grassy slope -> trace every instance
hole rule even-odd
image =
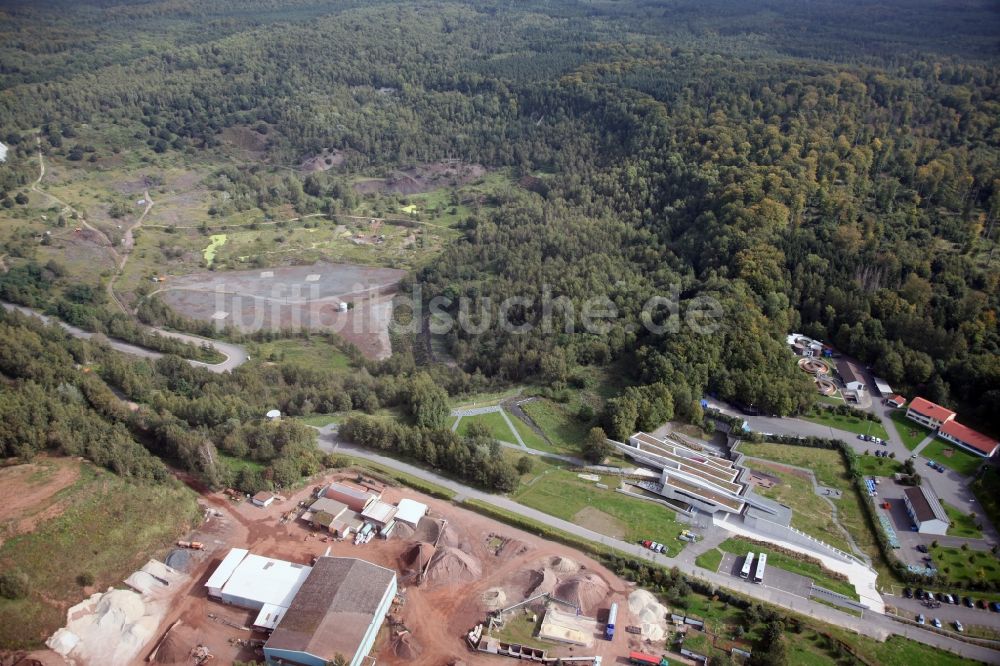
[[[972,484],[972,488],[977,500],[995,527],[1000,527],[1000,473],[994,467],[988,467],[982,473]]]
[[[545,434],[551,444],[546,445],[543,450],[564,454],[573,455],[579,454],[581,445],[589,429],[588,424],[580,422],[568,407],[547,399],[538,399],[521,406],[524,410]]]
[[[349,357],[333,345],[327,342],[321,337],[317,336],[310,339],[287,339],[255,344],[251,356],[266,361],[281,361],[294,365],[320,370],[338,371],[350,369],[351,365]]]
[[[136,485],[91,465],[83,464],[79,479],[71,486],[57,493],[53,500],[65,502],[67,507],[61,515],[41,523],[33,532],[13,537],[0,547],[0,570],[17,569],[27,574],[31,581],[31,594],[21,601],[0,600],[0,649],[37,648],[47,636],[64,623],[65,615],[53,604],[74,604],[85,596],[75,578],[84,573],[94,576],[96,590],[117,585],[159,549],[167,545],[186,530],[197,517],[197,506],[193,492],[176,483]]]
[[[499,412],[491,412],[484,414],[462,417],[457,430],[458,434],[465,436],[467,435],[471,426],[477,423],[486,426],[491,434],[496,439],[512,443],[516,443],[516,439],[507,423]]]
[[[983,538],[982,530],[977,525],[977,519],[942,501],[942,505],[952,523],[947,532],[949,536],[973,538]]]
[[[878,437],[887,440],[888,436],[882,423],[865,420],[851,416],[838,415],[827,409],[822,409],[818,415],[806,415],[802,417],[806,420],[856,434],[866,434]]]

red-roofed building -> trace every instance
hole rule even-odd
[[[995,455],[1000,445],[997,441],[953,420],[942,425],[938,431],[938,436],[963,448],[979,456],[988,457]]]
[[[906,417],[931,429],[938,429],[945,423],[954,420],[956,413],[932,402],[920,397],[916,397],[912,401],[906,413]]]
[[[906,405],[907,400],[904,396],[898,395],[892,395],[891,397],[887,398],[886,403],[888,405],[897,408],[901,408]]]

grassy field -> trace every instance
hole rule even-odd
[[[46,637],[65,622],[65,605],[79,602],[85,595],[76,578],[85,574],[94,577],[94,590],[116,585],[155,553],[185,532],[199,517],[194,493],[179,484],[134,484],[92,465],[81,463],[79,479],[47,500],[55,513],[61,507],[62,512],[37,524],[33,531],[12,537],[0,546],[0,569],[7,571],[17,570],[29,576],[31,591],[26,598],[18,600],[0,599],[0,649],[39,648]]]
[[[956,508],[942,501],[942,505],[952,523],[947,532],[948,536],[964,537],[969,538],[983,538],[982,530],[978,526],[978,521],[975,517]]]
[[[583,423],[570,410],[567,406],[544,398],[541,398],[521,405],[523,409],[546,435],[548,442],[543,450],[570,455],[577,455],[580,451],[580,447],[590,428],[589,424]]]
[[[943,578],[942,584],[961,582],[980,581],[995,582],[1000,581],[1000,560],[989,551],[965,550],[959,548],[933,547],[929,549],[935,565],[939,570],[938,579]]]
[[[827,570],[817,563],[799,560],[785,554],[764,548],[756,544],[738,537],[734,537],[726,540],[718,546],[720,550],[739,556],[744,556],[749,552],[766,553],[768,557],[767,564],[811,579],[818,585],[833,591],[838,592],[854,599],[858,598],[853,586],[849,582],[835,579]]]
[[[712,571],[717,571],[720,564],[723,558],[723,552],[717,549],[712,549],[700,555],[696,559],[696,565]]]
[[[560,469],[553,469],[540,474],[530,485],[524,484],[510,496],[518,502],[609,536],[619,536],[629,541],[652,539],[664,544],[672,557],[680,552],[684,544],[677,537],[685,528],[675,520],[673,512],[663,505],[626,496],[616,492],[617,477],[602,477],[602,482],[609,486],[607,490],[596,487],[595,482],[579,479],[575,473]]]
[[[811,481],[799,475],[779,470],[760,461],[751,461],[750,466],[781,478],[781,483],[771,488],[757,487],[755,492],[793,508],[791,523],[793,527],[839,549],[849,552],[850,546],[834,520],[831,507],[827,500],[816,494]]]
[[[499,640],[546,650],[550,650],[560,647],[558,643],[540,639],[536,635],[540,627],[543,618],[540,614],[535,621],[533,613],[525,613],[521,611],[515,611],[510,614],[509,618],[501,629],[494,634]]]
[[[905,409],[891,411],[890,417],[897,432],[907,449],[911,451],[932,432],[930,430],[910,420],[905,417]]]
[[[971,476],[985,460],[954,445],[939,439],[935,439],[922,450],[920,455],[929,460],[933,460],[965,476]],[[944,450],[951,450],[951,455],[945,455]]]
[[[351,366],[350,358],[338,348],[322,337],[317,335],[307,339],[297,338],[278,340],[253,344],[250,353],[252,358],[260,359],[265,362],[282,362],[312,369],[336,371],[348,370]]]
[[[508,412],[508,417],[521,437],[527,447],[543,451],[550,451],[552,448],[545,439],[526,423],[512,414]]]
[[[490,413],[461,417],[457,430],[458,434],[464,436],[468,435],[469,429],[473,424],[479,424],[485,426],[489,431],[493,438],[507,442],[516,443],[516,439],[507,423],[500,412],[490,412]]]
[[[1000,529],[1000,473],[993,467],[987,467],[973,483],[971,487],[978,501],[994,526]]]
[[[850,416],[839,415],[828,409],[822,408],[818,414],[812,413],[801,417],[806,420],[856,434],[867,434],[887,440],[888,435],[884,427],[881,423]]]
[[[868,476],[890,477],[894,474],[901,471],[903,463],[891,458],[876,457],[873,452],[881,447],[873,445],[872,455],[859,455],[857,461],[859,470],[863,475]]]

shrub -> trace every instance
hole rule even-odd
[[[22,572],[15,570],[0,573],[0,596],[10,599],[20,599],[26,597],[30,591],[30,580],[27,575]]]
[[[84,587],[88,587],[94,585],[94,579],[93,575],[88,572],[85,572],[80,574],[76,577],[76,581],[79,586]]]

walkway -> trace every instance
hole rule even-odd
[[[919,455],[922,451],[925,448],[934,441],[936,438],[934,434],[930,434],[919,443],[914,449],[910,455]]]
[[[796,595],[750,583],[698,567],[684,556],[670,557],[653,553],[639,544],[618,540],[520,504],[504,496],[488,494],[431,471],[342,441],[337,437],[335,425],[319,428],[319,447],[326,452],[339,452],[369,460],[446,488],[456,493],[455,501],[459,503],[472,498],[545,525],[606,546],[616,551],[639,560],[646,560],[665,567],[675,566],[686,575],[716,586],[731,589],[743,594],[882,641],[895,633],[920,642],[951,651],[966,657],[989,663],[1000,663],[1000,652],[966,643],[899,622],[888,616],[868,612],[860,618]]]

